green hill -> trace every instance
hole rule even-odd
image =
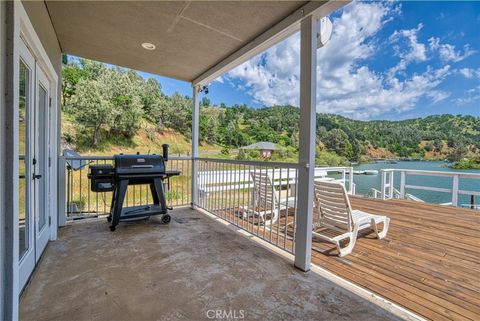
[[[170,96],[163,94],[160,83],[153,79],[145,80],[135,71],[109,67],[101,63],[81,59],[68,62],[63,69],[62,99],[63,111],[63,131],[64,145],[74,147],[81,152],[89,154],[113,154],[119,152],[152,152],[160,150],[163,143],[170,143],[172,154],[189,154],[192,117],[191,98],[176,93]],[[438,115],[421,118],[398,121],[361,121],[330,114],[317,114],[317,164],[338,165],[381,157],[400,157],[461,160],[466,157],[473,158],[479,155],[480,145],[480,118],[471,116]],[[269,141],[277,144],[280,148],[274,155],[275,160],[296,161],[298,153],[299,109],[293,106],[275,106],[256,109],[244,105],[226,106],[212,106],[207,98],[203,98],[200,108],[200,136],[203,155],[247,159],[258,158],[258,153],[250,152],[237,153],[239,147],[260,141]]]

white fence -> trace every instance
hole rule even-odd
[[[413,170],[403,169],[381,169],[381,184],[380,195],[383,200],[395,198],[406,199],[406,198],[413,199],[411,194],[405,193],[406,189],[421,190],[434,192],[451,193],[451,202],[442,205],[451,205],[457,207],[458,203],[459,195],[480,196],[480,174],[471,173],[436,171]],[[411,185],[406,183],[407,177],[410,176],[426,176],[445,177],[452,178],[451,188],[447,188],[419,185]],[[459,188],[460,182],[463,179],[473,179],[478,180],[478,184],[479,190],[463,190]],[[394,188],[394,181],[395,173],[399,173],[400,177],[400,187],[398,191]]]

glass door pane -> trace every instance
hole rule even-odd
[[[22,60],[20,61],[19,78],[19,160],[19,258],[22,258],[29,248],[29,228],[31,223],[29,219],[27,202],[28,198],[27,186],[28,168],[27,170],[28,152],[27,139],[28,135],[27,116],[31,97],[30,88],[31,72]]]
[[[38,197],[39,206],[38,210],[38,231],[42,230],[46,223],[46,214],[45,198],[47,194],[46,191],[46,174],[47,148],[48,150],[47,141],[47,123],[48,115],[47,102],[48,96],[47,92],[42,85],[39,84],[38,89],[38,108],[35,109],[35,113],[38,113],[37,122],[35,125],[36,131],[35,131],[38,141],[36,148],[36,158],[37,162],[35,166],[35,175],[41,175],[41,177],[35,181],[35,197]]]

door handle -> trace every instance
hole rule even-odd
[[[33,179],[38,179],[42,178],[42,175],[39,175],[33,174]]]

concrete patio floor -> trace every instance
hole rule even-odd
[[[161,225],[159,218],[153,217],[148,221],[121,223],[115,232],[110,232],[104,219],[87,222],[75,223],[59,230],[59,240],[50,243],[22,296],[20,311],[21,320],[210,320],[383,320],[396,318],[387,312],[312,272],[304,273],[294,268],[289,261],[218,223],[201,213],[190,209],[175,209],[172,215],[172,222],[168,225]]]

